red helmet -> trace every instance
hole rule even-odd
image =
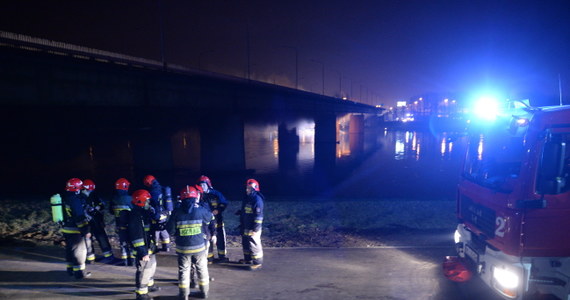
[[[83,189],[91,191],[95,190],[95,182],[90,179],[85,179],[83,182]]]
[[[127,179],[123,178],[121,178],[117,180],[115,184],[115,189],[119,190],[123,190],[128,191],[130,184],[130,183]]]
[[[198,192],[201,194],[205,193],[204,192],[203,188],[198,184],[197,183],[194,187],[197,191]]]
[[[75,192],[79,191],[82,187],[83,183],[80,179],[76,178],[72,178],[67,181],[65,190],[68,191]]]
[[[151,197],[150,193],[146,190],[142,189],[135,191],[132,196],[132,200],[131,202],[135,205],[140,207],[144,207],[146,203]]]
[[[153,181],[157,179],[152,175],[146,175],[143,180],[144,185],[148,187],[150,187],[151,186]]]
[[[197,183],[199,184],[202,183],[206,183],[210,189],[211,188],[212,188],[211,180],[209,179],[210,178],[204,175],[201,175],[199,178]]]
[[[255,189],[253,190],[260,191],[260,186],[258,181],[254,179],[248,179],[246,183],[246,185],[251,186]]]
[[[199,197],[199,193],[198,192],[194,187],[187,185],[181,190],[180,195],[180,199],[197,198]]]

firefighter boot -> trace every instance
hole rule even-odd
[[[149,286],[148,289],[149,292],[156,292],[161,290],[161,287],[160,287],[156,285],[151,285],[153,286]]]
[[[181,300],[188,300],[189,298],[190,290],[186,288],[179,288],[179,292],[178,299]]]
[[[71,276],[75,275],[74,274],[73,268],[71,267],[67,267],[67,271],[66,269],[68,275]]]
[[[126,266],[134,266],[134,258],[130,257],[126,259]]]
[[[227,263],[229,262],[229,258],[224,255],[220,255],[218,259],[214,261],[217,263]]]
[[[136,300],[152,300],[153,298],[148,294],[137,294],[136,296]]]
[[[90,272],[86,272],[82,270],[78,270],[80,271],[74,271],[74,277],[79,280],[92,276]]]
[[[162,244],[162,250],[160,250],[164,252],[168,252],[170,251],[170,247],[169,244],[165,243]]]
[[[201,285],[200,288],[200,292],[198,296],[201,298],[206,299],[208,296],[209,289],[209,285],[207,284],[205,285]]]

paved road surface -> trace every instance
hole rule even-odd
[[[482,299],[489,300],[500,299],[492,295],[478,280],[462,285],[447,281],[441,274],[441,257],[454,253],[450,245],[404,245],[375,248],[282,248],[265,250],[265,263],[262,270],[250,271],[227,265],[210,265],[210,273],[216,281],[211,282],[210,299],[384,299],[388,300],[433,299],[451,300]],[[75,280],[66,275],[62,249],[53,247],[0,247],[0,299],[134,299],[134,267],[113,266],[101,264],[87,265],[87,269],[93,273],[93,277],[80,281]],[[176,257],[173,253],[162,254],[158,254],[158,268],[155,278],[163,290],[152,294],[155,299],[177,299],[177,278]],[[230,249],[231,260],[240,259],[240,249]]]

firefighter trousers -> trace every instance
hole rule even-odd
[[[263,264],[263,251],[261,241],[261,230],[256,232],[250,231],[246,231],[242,236],[242,245],[244,257],[244,260],[248,262],[251,261],[254,265]]]
[[[141,257],[137,257],[136,266],[136,272],[135,276],[136,282],[136,293],[141,295],[148,294],[148,288],[154,285],[154,276],[156,269],[157,263],[155,254],[149,254],[149,261],[143,261]]]
[[[227,256],[226,247],[227,240],[226,235],[226,233],[223,221],[216,223],[216,237],[215,246],[212,242],[209,248],[208,258],[213,258],[215,251],[214,249],[216,246],[217,250],[219,259],[220,258],[224,258]]]
[[[89,224],[93,237],[98,243],[104,257],[110,257],[113,255],[111,246],[109,240],[108,236],[105,230],[105,225],[103,215],[99,215],[95,215]],[[91,254],[94,257],[95,252],[93,246],[88,247],[88,260]]]
[[[207,260],[207,252],[206,250],[193,254],[188,254],[178,253],[178,267],[179,289],[179,295],[189,295],[190,289],[190,281],[193,276],[192,272],[194,268],[197,275],[200,291],[206,294],[208,293],[209,285],[209,276]]]
[[[66,244],[65,248],[66,254],[67,268],[72,269],[75,274],[82,272],[85,268],[85,264],[87,253],[85,239],[86,239],[82,234],[76,233],[68,234],[70,233],[64,233],[64,236]]]
[[[117,231],[119,238],[119,243],[121,255],[121,259],[125,260],[123,259],[133,258],[132,249],[130,245],[129,237],[128,235],[128,231],[126,227],[122,228],[119,227],[118,231]]]
[[[156,230],[156,245],[158,249],[163,249],[161,250],[166,251],[170,246],[170,236],[167,230]]]

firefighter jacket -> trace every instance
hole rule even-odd
[[[63,224],[62,233],[71,234],[80,234],[84,235],[87,234],[89,229],[88,224],[88,220],[85,214],[83,206],[83,202],[79,194],[75,192],[66,191],[63,195],[64,213],[64,220]]]
[[[176,252],[184,254],[194,254],[206,250],[206,231],[213,217],[211,212],[205,208],[194,204],[192,200],[187,199],[182,201],[181,205],[174,211],[172,216],[168,222],[166,227],[169,233],[176,236]]]
[[[253,191],[250,195],[246,195],[242,201],[242,205],[240,213],[240,222],[242,234],[251,235],[253,230],[254,233],[262,229],[263,215],[264,197],[259,191]]]
[[[110,208],[111,212],[115,216],[116,224],[119,228],[116,229],[121,230],[126,230],[128,225],[129,219],[129,214],[132,208],[132,202],[131,204],[132,196],[128,195],[128,191],[120,190],[116,190],[116,193],[112,200]]]
[[[217,234],[216,230],[216,226],[215,217],[212,213],[212,219],[210,223],[206,226],[204,228],[205,238],[206,240],[210,240],[212,236],[214,236]],[[210,212],[211,212],[210,206],[207,201],[203,201],[204,199],[203,197],[200,202],[194,205],[194,206],[198,206]]]
[[[88,196],[83,193],[79,194],[84,198],[84,203],[86,214],[93,217],[97,215],[102,216],[103,214],[103,210],[105,209],[106,205],[105,201],[101,198],[99,197],[98,193],[95,192],[97,191],[92,191]]]
[[[221,218],[221,213],[224,211],[228,204],[228,202],[224,196],[223,195],[223,194],[218,191],[210,188],[208,192],[203,194],[203,201],[208,203],[209,207],[210,207],[211,211],[216,210],[218,210],[220,218]]]
[[[152,220],[159,222],[166,222],[167,215],[164,207],[163,198],[163,187],[159,184],[157,180],[154,180],[149,188],[149,193],[151,194],[150,205],[152,208]]]
[[[135,251],[135,255],[139,260],[144,256],[156,253],[155,232],[151,228],[151,211],[137,206],[134,206],[129,216],[128,230],[129,234],[129,239]]]

